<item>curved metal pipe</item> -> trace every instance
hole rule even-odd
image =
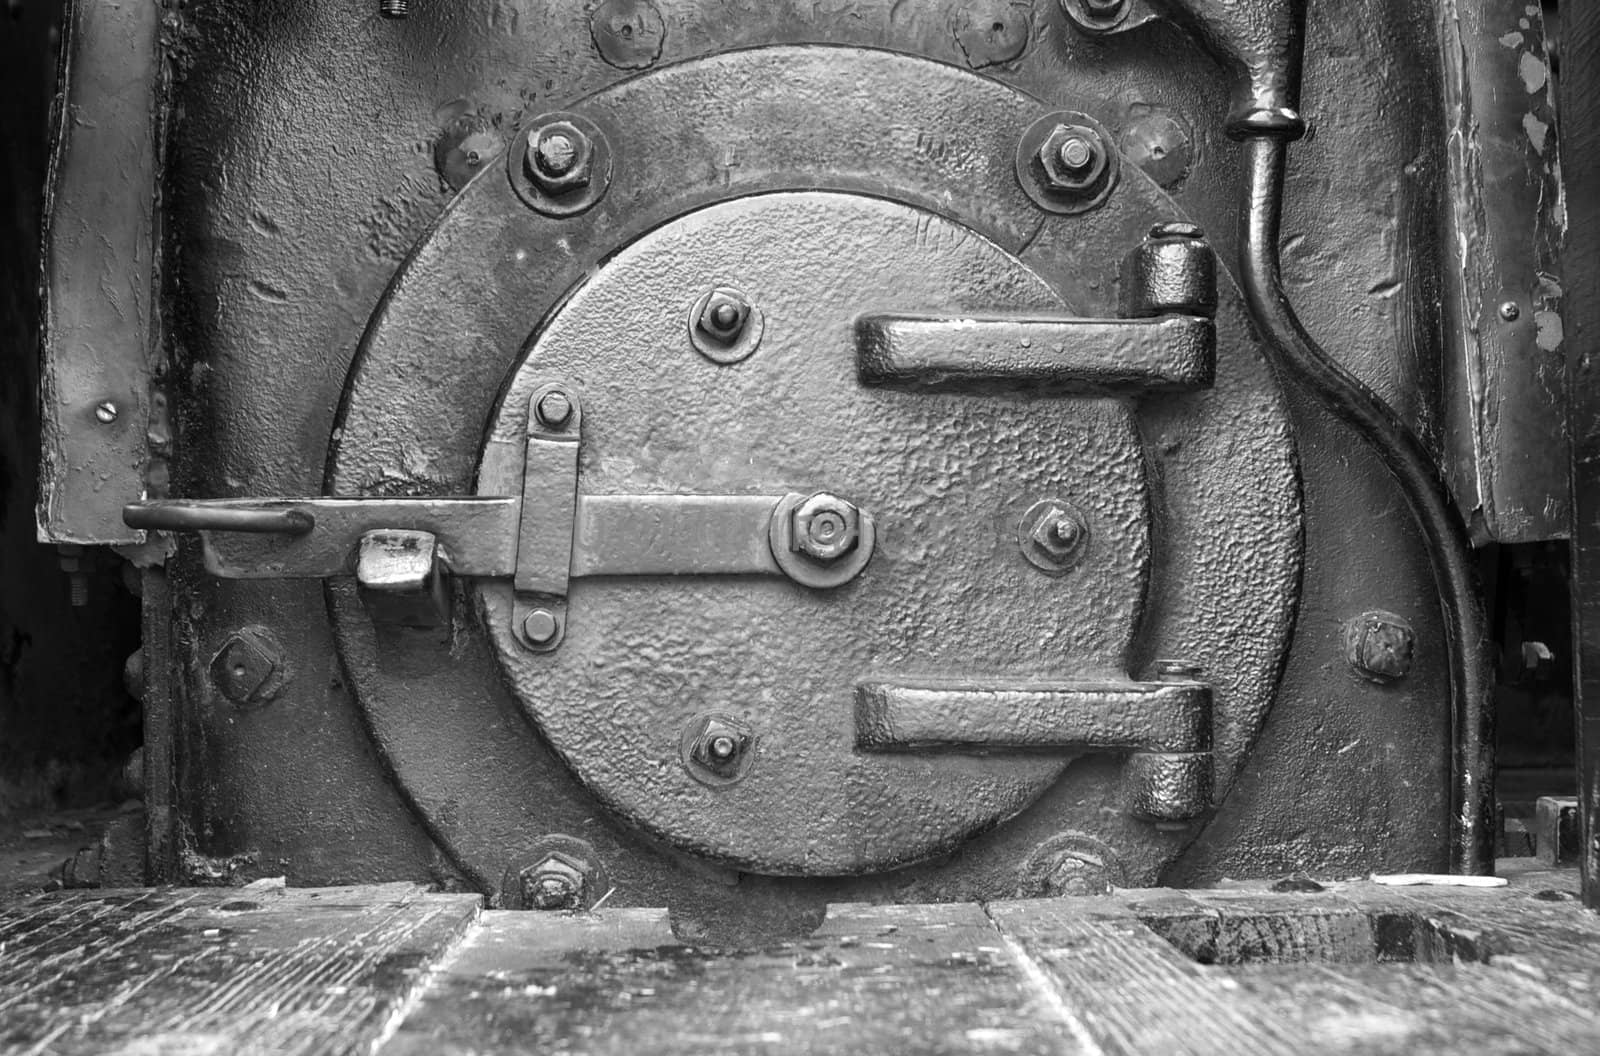
[[[1379,396],[1325,352],[1307,332],[1283,289],[1279,252],[1284,176],[1288,144],[1286,137],[1260,134],[1243,136],[1247,166],[1240,260],[1243,286],[1252,319],[1260,333],[1276,350],[1275,365],[1285,379],[1312,395],[1340,419],[1350,424],[1380,457],[1398,483],[1425,538],[1441,604],[1450,665],[1453,734],[1450,865],[1458,873],[1492,872],[1493,680],[1490,647],[1469,537],[1442,474],[1414,431]]]

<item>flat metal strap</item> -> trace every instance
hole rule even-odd
[[[570,574],[574,577],[616,575],[682,575],[737,574],[785,575],[773,556],[769,542],[769,523],[781,496],[690,496],[580,495],[576,508],[576,537]]]
[[[1183,753],[1206,751],[1211,745],[1211,687],[1195,682],[1131,682],[1031,683],[948,686],[912,686],[867,681],[856,686],[856,747],[869,752],[928,751],[1086,750]]]
[[[1044,386],[1065,394],[1095,394],[1192,390],[1211,386],[1215,367],[1215,326],[1209,318],[1173,315],[1148,319],[1114,320],[1055,318],[982,318],[894,315],[865,315],[856,321],[858,371],[862,383],[960,390],[974,385],[1021,384]]]
[[[518,534],[514,587],[518,591],[560,596],[567,593],[572,562],[576,516],[581,410],[574,395],[564,392],[570,407],[570,419],[557,428],[541,424],[536,405],[550,391],[548,387],[535,392],[529,402],[521,516]]]

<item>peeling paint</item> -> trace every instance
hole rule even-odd
[[[1558,312],[1550,310],[1538,310],[1534,315],[1536,330],[1536,343],[1542,351],[1552,352],[1559,348],[1564,337],[1562,320]]]
[[[1519,59],[1519,72],[1526,91],[1531,94],[1539,92],[1544,88],[1548,80],[1548,68],[1545,62],[1539,57],[1529,52],[1524,52]]]
[[[1511,31],[1497,39],[1502,46],[1509,48],[1515,48],[1522,44],[1523,40],[1523,36],[1521,32],[1515,31]]]
[[[1535,152],[1541,155],[1544,154],[1547,137],[1550,125],[1531,112],[1523,115],[1522,125]]]

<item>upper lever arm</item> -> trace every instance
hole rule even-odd
[[[1272,135],[1294,140],[1304,133],[1305,125],[1298,113],[1305,0],[1156,0],[1159,6],[1196,33],[1213,55],[1227,67],[1234,80],[1228,126],[1229,135]]]

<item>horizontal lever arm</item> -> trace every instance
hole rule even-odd
[[[879,314],[864,316],[856,321],[858,372],[864,384],[956,389],[977,384],[1043,386],[1065,394],[1130,393],[1187,390],[1211,386],[1215,363],[1215,328],[1212,319],[1182,314],[1139,319],[1098,319],[1010,317],[978,318]]]

